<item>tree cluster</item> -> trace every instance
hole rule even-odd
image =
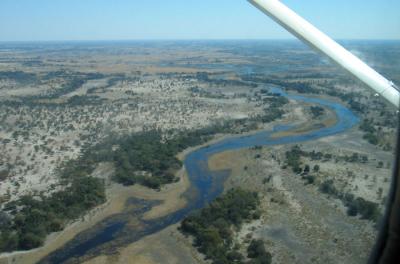
[[[376,145],[379,143],[378,138],[376,134],[376,130],[372,123],[372,120],[366,119],[364,119],[360,126],[360,128],[364,133],[363,138],[369,142],[371,144]]]
[[[249,220],[259,218],[258,206],[260,202],[257,193],[240,189],[231,189],[225,194],[213,201],[206,207],[190,215],[183,220],[180,227],[181,232],[194,237],[194,246],[209,259],[215,264],[218,263],[246,263],[243,255],[239,252],[237,247],[233,242],[233,229],[239,229],[243,222]],[[261,248],[260,242],[255,242],[249,246],[248,257],[252,259],[249,263],[269,263],[267,262],[256,262],[264,256],[270,255]]]
[[[311,113],[313,116],[313,118],[317,118],[323,115],[325,111],[324,108],[323,108],[319,106],[311,106],[310,109]]]

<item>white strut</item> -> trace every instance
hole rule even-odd
[[[332,39],[301,17],[278,0],[247,0],[252,4],[307,44],[326,55],[335,62],[371,88],[376,92],[398,108],[399,108],[400,98],[399,91],[393,83],[381,75],[361,60]]]

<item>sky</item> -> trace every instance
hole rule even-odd
[[[120,40],[165,39],[288,39],[293,37],[245,0],[0,0],[0,41],[54,41],[77,40]],[[400,0],[282,0],[286,4],[316,26],[335,39],[400,39]]]

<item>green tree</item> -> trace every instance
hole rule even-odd
[[[303,172],[306,174],[308,174],[310,171],[310,166],[307,164],[306,164]]]
[[[253,239],[250,243],[247,249],[247,253],[249,258],[253,259],[253,260],[249,262],[251,263],[270,264],[272,260],[272,257],[270,253],[265,250],[264,243],[263,241],[259,239],[257,240]]]

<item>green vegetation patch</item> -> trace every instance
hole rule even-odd
[[[323,107],[317,106],[311,106],[310,109],[311,113],[315,119],[316,118],[317,118],[321,116],[325,113],[325,109]]]
[[[248,256],[251,260],[246,262],[244,257],[239,251],[239,246],[233,244],[233,230],[239,230],[243,222],[250,220],[259,218],[260,215],[258,207],[260,203],[257,193],[237,188],[229,190],[228,192],[209,204],[208,206],[190,215],[183,220],[180,227],[181,232],[194,237],[194,246],[209,259],[215,264],[219,263],[270,263],[271,255],[265,251],[262,241],[252,241],[248,249]]]
[[[292,168],[293,172],[297,173],[301,173],[303,171],[301,167],[299,166],[303,163],[301,163],[301,159],[302,151],[298,145],[295,145],[291,150],[286,152],[285,154],[286,158],[286,166],[288,166]]]
[[[184,132],[170,136],[170,138],[164,137],[160,131],[155,130],[137,133],[126,136],[118,137],[111,137],[95,147],[89,150],[84,154],[85,164],[91,164],[101,162],[113,162],[116,168],[116,172],[113,178],[114,181],[126,185],[140,184],[155,189],[159,189],[165,184],[171,183],[178,180],[174,175],[178,169],[182,167],[182,162],[176,158],[176,155],[188,147],[199,145],[205,142],[218,131],[223,130],[220,126],[192,131]]]
[[[370,144],[376,145],[379,143],[378,138],[376,133],[377,131],[373,124],[373,120],[365,119],[364,119],[362,123],[360,125],[360,130],[362,130],[364,132],[363,139],[367,140]]]
[[[45,239],[49,233],[62,230],[67,222],[80,216],[90,209],[100,204],[105,202],[105,192],[103,182],[99,179],[87,176],[73,178],[65,189],[54,193],[49,196],[40,195],[36,196],[27,195],[22,197],[17,201],[11,202],[6,205],[5,212],[0,212],[0,252],[8,252],[16,250],[26,250],[42,246]]]
[[[282,118],[285,112],[282,108],[282,107],[288,103],[289,103],[289,100],[285,97],[281,96],[278,94],[270,94],[273,96],[262,99],[264,100],[262,101],[269,104],[269,107],[264,109],[264,115],[261,116],[261,122],[266,123],[274,121],[277,119]]]
[[[186,145],[181,140],[168,140],[163,142],[161,133],[152,130],[152,132],[140,133],[121,139],[118,145],[118,149],[112,153],[112,160],[116,167],[116,173],[113,179],[118,182],[127,185],[138,183],[154,189],[159,189],[162,185],[175,181],[174,172],[182,166],[181,162],[175,157]]]

